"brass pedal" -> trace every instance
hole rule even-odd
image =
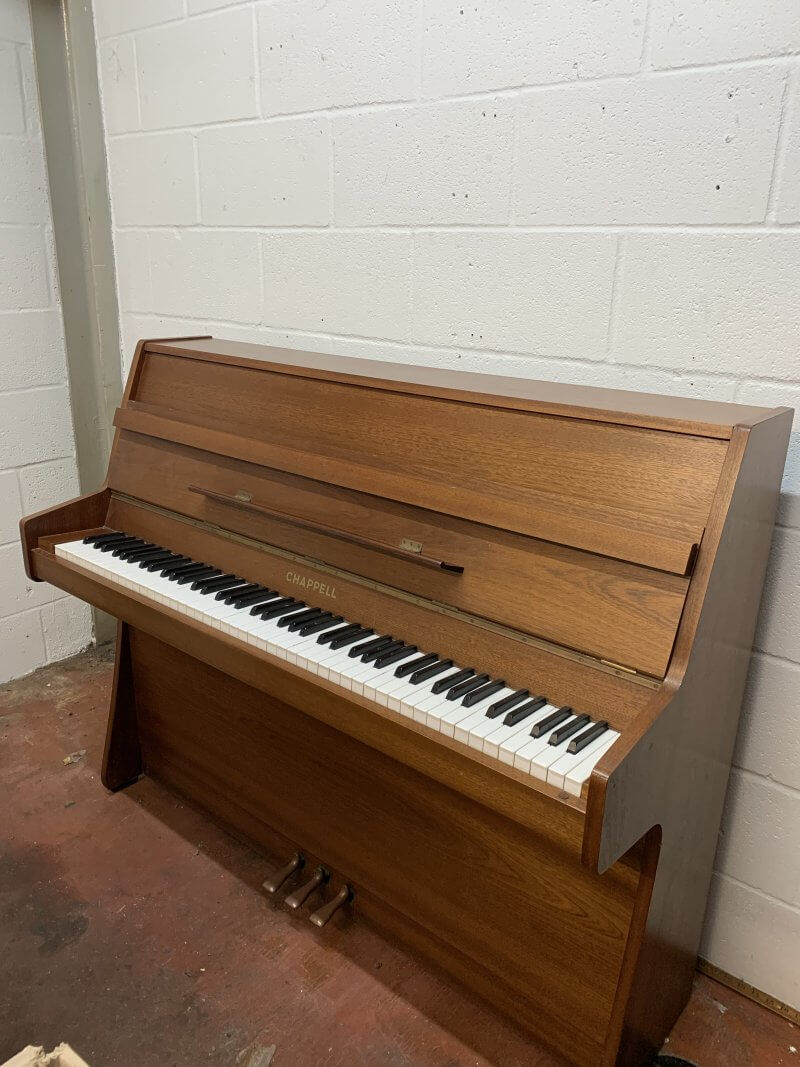
[[[263,888],[270,894],[274,894],[295,871],[302,868],[305,861],[303,856],[300,852],[296,852],[285,866],[266,879],[262,884]]]
[[[292,909],[295,910],[302,906],[311,894],[328,880],[330,876],[329,872],[322,866],[318,866],[309,881],[285,898],[286,905]]]
[[[338,910],[346,903],[352,899],[353,895],[351,888],[347,885],[343,885],[337,894],[326,904],[311,914],[310,921],[320,928],[325,926],[335,913]]]

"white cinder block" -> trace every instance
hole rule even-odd
[[[269,115],[314,110],[333,106],[409,99],[415,95],[417,86],[416,19],[415,5],[403,0],[389,0],[368,4],[341,2],[311,5],[305,0],[276,0],[258,7],[258,40],[260,59],[262,113]]]
[[[617,293],[617,317],[613,357],[621,361],[744,375],[755,372],[764,377],[794,378],[798,376],[798,323],[800,319],[800,243],[794,234],[747,234],[675,233],[627,237]]]
[[[113,36],[181,17],[183,13],[183,0],[138,0],[134,3],[129,0],[94,0],[93,7],[96,33],[99,38]]]
[[[0,311],[45,307],[50,303],[50,292],[48,276],[48,267],[43,233],[40,229],[32,227],[0,227]]]
[[[784,472],[781,495],[779,503],[777,521],[784,525],[800,529],[800,432],[796,432],[791,435]],[[800,402],[795,409],[800,414]],[[798,415],[794,421],[797,425]]]
[[[18,524],[22,514],[22,509],[19,488],[16,471],[0,471],[0,545],[18,541],[19,534]]]
[[[21,389],[64,382],[67,374],[60,309],[51,308],[16,314],[0,314],[0,352],[4,353],[0,367],[0,389]]]
[[[762,600],[760,616],[755,638],[755,647],[773,655],[796,661],[800,644],[800,530],[781,528],[775,529]]]
[[[45,664],[47,660],[39,611],[32,610],[6,618],[0,618],[0,684],[25,675]]]
[[[629,80],[535,91],[520,100],[518,158],[515,173],[515,216],[517,224],[588,224],[757,222],[765,218],[777,137],[784,76],[782,70],[760,68],[657,76],[647,80]]]
[[[135,231],[127,231],[115,233],[114,241],[119,301],[121,310],[150,310],[152,306],[152,290],[150,278],[149,237],[147,233]]]
[[[479,4],[455,0],[424,0],[423,82],[425,95],[432,97],[633,72],[639,69],[644,28],[645,0],[541,0],[533,5],[529,0],[484,0]]]
[[[796,80],[786,119],[788,131],[782,160],[778,162],[779,172],[779,179],[776,208],[776,218],[781,223],[793,223],[800,222],[800,80]]]
[[[733,769],[730,779],[715,865],[718,871],[782,900],[791,902],[800,884],[800,793],[788,790],[760,777]]]
[[[68,595],[43,607],[41,611],[42,626],[48,662],[54,662],[76,654],[88,647],[92,639],[92,616],[90,606]]]
[[[187,10],[189,15],[203,13],[241,2],[241,0],[188,0],[188,5]]]
[[[194,231],[153,231],[149,234],[150,270],[152,289],[152,308],[166,314],[198,318],[254,322],[260,319],[261,284],[259,260],[258,236],[251,232],[214,230]]]
[[[138,130],[140,126],[135,49],[132,37],[98,42],[99,70],[103,115],[106,134],[113,134]]]
[[[329,135],[327,117],[314,118],[211,129],[201,132],[198,137],[202,221],[206,224],[273,226],[296,225],[326,225],[329,220]]]
[[[419,342],[516,351],[544,357],[572,359],[602,359],[604,355],[617,238],[604,234],[504,234],[418,233],[415,244],[413,338]]]
[[[65,387],[55,387],[24,392],[0,393],[0,468],[16,467],[72,455],[74,451],[74,442],[68,394]]]
[[[49,214],[47,182],[41,141],[15,137],[5,138],[0,149],[2,160],[0,164],[0,224],[31,224],[45,221]],[[0,108],[3,99],[0,95]]]
[[[693,0],[652,0],[650,60],[655,67],[674,67],[784,54],[800,50],[800,6],[775,0],[750,3],[739,0],[715,0],[708,2]]]
[[[514,135],[514,102],[503,98],[488,99],[343,115],[334,120],[334,212],[337,225],[484,223],[504,223],[508,221]]]
[[[800,666],[756,653],[752,658],[745,697],[743,703],[734,761],[736,765],[792,788],[800,790],[800,703],[797,698],[800,688]]]
[[[114,139],[108,145],[110,193],[116,226],[180,225],[197,222],[196,185],[193,138],[189,133],[170,132],[157,134],[146,134]]]
[[[80,492],[76,465],[74,459],[68,459],[28,466],[19,471],[19,476],[22,499],[25,514],[30,514],[65,502],[78,496]]]
[[[29,17],[29,5],[28,0],[4,0],[0,7],[0,40],[12,41],[29,44],[31,39],[31,33]]]
[[[795,1006],[800,1003],[800,969],[797,965],[797,946],[800,942],[800,909],[787,906],[745,886],[739,885],[720,875],[714,877],[700,955],[735,977],[742,979],[783,1002]]]
[[[404,233],[288,233],[267,235],[262,239],[265,298],[263,322],[267,325],[319,332],[366,334],[378,337],[407,338],[409,329],[411,236]]]
[[[44,582],[33,581],[25,573],[21,545],[17,542],[0,547],[0,600],[4,614],[10,615],[33,608],[38,607],[64,595],[61,590]]]
[[[20,72],[17,57],[17,49],[11,44],[0,41],[0,134],[19,134],[25,131],[25,115]],[[9,153],[4,149],[3,153],[4,159]]]
[[[236,9],[201,19],[193,19],[143,32],[136,37],[136,49],[142,125],[145,130],[253,117],[257,113],[251,12],[247,9]]]

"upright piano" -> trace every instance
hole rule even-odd
[[[792,412],[371,362],[202,338],[140,342],[120,409],[106,483],[100,490],[22,520],[21,533],[29,577],[51,583],[119,618],[115,672],[102,769],[103,784],[115,791],[150,773],[199,804],[265,853],[265,888],[321,926],[367,920],[482,998],[576,1065],[642,1064],[668,1033],[690,991],[791,423]]]

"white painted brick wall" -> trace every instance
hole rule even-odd
[[[796,4],[734,0],[476,0],[240,0],[169,0],[162,3],[95,0],[126,361],[138,336],[198,332],[381,359],[774,405],[800,405],[800,13]],[[793,437],[702,952],[714,963],[800,1008],[800,867],[800,431]],[[34,370],[49,385],[50,355],[40,356]]]
[[[77,475],[68,392],[63,334],[53,258],[49,199],[33,68],[27,0],[4,0],[0,5],[0,684],[54,660],[74,654],[91,641],[91,616],[86,606],[50,586],[30,581],[24,573],[17,524],[22,515],[52,505],[77,494]]]

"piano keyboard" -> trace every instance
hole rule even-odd
[[[530,689],[515,690],[475,668],[464,668],[445,656],[424,650],[268,588],[119,531],[56,545],[55,554],[110,581],[286,661],[578,797],[598,760],[620,736],[605,721],[597,722],[569,707],[558,707]]]

